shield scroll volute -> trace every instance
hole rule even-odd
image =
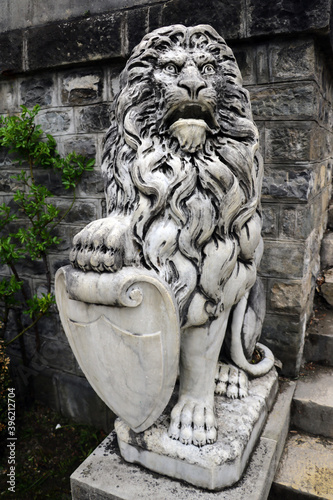
[[[92,272],[85,273],[67,266],[58,270],[55,284],[56,298],[61,320],[70,345],[81,368],[93,388],[103,401],[136,432],[140,432],[151,426],[163,411],[172,394],[178,372],[180,332],[177,308],[171,290],[153,273],[133,268],[126,268],[114,274],[108,273],[99,274]]]

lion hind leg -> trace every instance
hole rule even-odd
[[[238,398],[242,399],[248,395],[248,377],[244,371],[230,364],[219,362],[217,368],[215,378],[215,394],[226,396],[232,399]]]

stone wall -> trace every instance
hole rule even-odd
[[[283,362],[285,375],[294,375],[298,372],[302,359],[305,328],[311,314],[316,278],[320,269],[320,246],[327,219],[327,208],[330,200],[333,150],[332,77],[327,66],[327,57],[313,36],[305,36],[286,40],[273,37],[261,44],[236,46],[235,52],[243,69],[244,81],[250,93],[254,118],[259,128],[261,136],[261,148],[265,165],[265,176],[263,184],[263,201],[265,250],[261,266],[261,274],[266,284],[267,296],[267,311],[263,334],[267,343]]]
[[[144,34],[159,26],[177,23],[188,25],[210,23],[227,41],[234,50],[252,101],[254,117],[261,133],[261,149],[265,163],[263,199],[265,249],[261,270],[267,292],[267,310],[263,338],[283,363],[284,375],[295,376],[301,363],[306,324],[311,314],[316,277],[320,269],[319,257],[321,238],[325,229],[331,185],[331,169],[333,153],[332,130],[333,126],[330,22],[331,0],[306,1],[286,0],[273,4],[267,0],[171,0],[167,1],[131,0],[120,2],[103,0],[98,7],[89,7],[89,2],[64,0],[58,3],[48,2],[49,10],[39,7],[35,0],[26,0],[19,4],[27,15],[19,16],[13,0],[2,0],[7,7],[0,18],[0,114],[18,113],[20,103],[32,108],[37,103],[41,105],[40,121],[44,129],[56,136],[59,151],[64,153],[74,150],[96,158],[96,169],[83,178],[74,209],[58,228],[63,243],[50,256],[52,276],[58,267],[68,262],[68,253],[73,235],[88,222],[104,215],[104,194],[99,170],[103,135],[108,126],[109,108],[117,88],[119,74],[131,50],[141,39]],[[32,381],[36,396],[67,415],[108,429],[112,417],[85,380],[72,354],[60,325],[58,316],[55,312],[41,323],[41,351],[37,352],[32,333],[26,334],[25,341],[31,363],[29,369],[22,368],[19,342],[13,343],[10,350],[18,381],[25,388],[28,380]],[[16,171],[5,152],[0,152],[0,201],[10,202],[13,183],[9,176]],[[39,262],[26,266],[23,271],[26,282],[33,292],[41,289],[43,277]],[[60,207],[66,203],[67,193],[42,171],[43,181],[55,188]],[[0,275],[8,271],[1,266]]]

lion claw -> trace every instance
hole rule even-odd
[[[242,399],[248,395],[248,379],[246,373],[232,365],[230,365],[223,363],[218,363],[217,370],[215,377],[215,393],[219,395],[225,396],[231,399]]]
[[[182,398],[173,409],[171,413],[171,420],[168,432],[170,438],[179,440],[183,444],[187,445],[192,444],[199,447],[203,446],[206,444],[211,444],[215,442],[217,438],[216,422],[213,408],[209,405],[202,402],[192,401],[190,397],[186,398]]]
[[[91,223],[73,238],[73,247],[71,250],[69,258],[72,265],[84,271],[107,272],[115,272],[123,267],[129,261],[133,261],[134,249],[132,239],[128,236],[129,232],[130,220],[125,217],[109,217],[111,218],[100,219]]]

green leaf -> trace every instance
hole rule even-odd
[[[61,210],[49,201],[54,195],[46,186],[39,182],[41,168],[49,170],[54,177],[58,177],[65,189],[75,189],[84,172],[92,170],[96,161],[73,152],[64,157],[59,154],[55,138],[50,134],[44,134],[40,125],[35,122],[41,106],[37,105],[30,109],[22,105],[20,115],[0,117],[0,146],[4,147],[12,156],[12,161],[21,168],[12,178],[15,180],[16,190],[13,194],[13,200],[17,207],[17,212],[5,204],[0,205],[0,259],[2,264],[7,264],[13,273],[12,277],[0,281],[0,293],[8,305],[14,305],[15,295],[21,288],[23,283],[18,274],[16,263],[20,263],[23,269],[27,259],[32,260],[41,259],[47,265],[48,260],[46,258],[50,248],[58,245],[60,241],[54,230],[57,225],[62,222],[74,203],[75,197],[75,190],[72,200],[68,200],[68,207]],[[26,304],[24,313],[34,318],[33,323],[46,312],[54,302],[54,298],[50,293],[39,297],[35,297],[25,300]],[[49,273],[48,268],[44,271]]]

